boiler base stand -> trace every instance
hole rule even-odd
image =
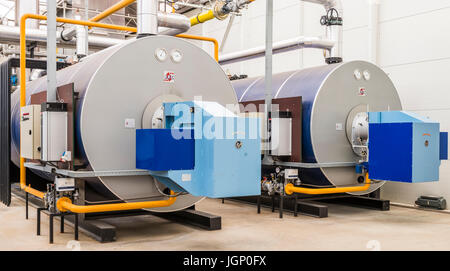
[[[190,208],[172,213],[158,213],[141,210],[114,212],[87,214],[83,215],[86,217],[79,216],[78,227],[75,225],[78,217],[70,213],[65,214],[62,222],[75,228],[75,236],[77,241],[78,235],[78,229],[90,237],[100,242],[112,242],[116,240],[116,226],[110,224],[101,219],[114,218],[120,219],[126,217],[134,216],[151,215],[174,221],[181,224],[185,224],[208,230],[221,230],[221,217],[219,216],[196,210],[194,205]],[[32,196],[29,195],[26,208],[28,208],[28,204],[37,209],[40,217],[40,212],[43,211],[50,216],[50,225],[54,217],[61,219],[61,214],[50,214],[49,212],[42,208],[42,201]],[[26,197],[25,192],[22,191],[18,185],[14,184],[11,189],[13,195],[22,200],[25,201]],[[39,216],[38,232],[40,235],[40,218]],[[61,227],[62,232],[64,231],[64,227],[62,224]],[[51,243],[53,239],[51,235],[49,237]],[[52,229],[48,229],[50,233],[52,233]]]
[[[270,208],[274,212],[278,210],[281,219],[285,210],[297,216],[299,214],[321,218],[328,217],[328,207],[326,203],[346,205],[354,207],[384,211],[388,211],[390,208],[390,201],[381,199],[379,197],[379,190],[376,191],[365,196],[356,196],[345,194],[337,194],[317,196],[312,196],[296,194],[289,196],[284,196],[276,195],[272,196],[265,194],[258,196],[250,197],[228,198],[226,199],[252,204],[257,206],[257,212],[261,213],[261,207]],[[223,204],[225,199],[222,199]]]

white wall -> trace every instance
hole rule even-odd
[[[380,7],[378,63],[389,75],[398,89],[404,109],[422,114],[441,123],[441,130],[450,131],[450,25],[447,20],[450,16],[450,0],[380,0]],[[325,34],[318,21],[325,12],[321,6],[294,0],[276,0],[274,4],[274,41],[300,36],[317,36]],[[369,37],[368,33],[369,7],[369,0],[342,0],[344,8],[344,61],[369,58]],[[228,40],[223,53],[264,45],[265,33],[265,0],[256,0],[249,8],[242,17],[236,17]],[[450,200],[450,163],[443,160],[438,183],[412,184],[389,183],[383,187],[383,197],[398,202],[412,204],[418,196],[426,194],[441,195]],[[324,64],[322,50],[306,49],[274,55],[274,73]],[[225,65],[224,69],[233,74],[247,74],[251,77],[264,74],[264,59],[262,58],[240,63]],[[192,30],[196,32],[203,32],[203,35],[213,37],[221,41],[228,22],[214,20]],[[206,44],[204,49],[212,53],[212,47]]]

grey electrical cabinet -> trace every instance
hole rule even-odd
[[[51,162],[60,161],[63,156],[67,150],[67,133],[68,122],[67,105],[66,103],[52,102],[53,103],[48,102],[41,105],[42,119],[42,141],[41,160]]]
[[[40,159],[41,157],[41,105],[29,105],[21,108],[20,119],[20,153],[23,158],[30,159]]]
[[[272,116],[270,121],[271,125],[271,138],[270,142],[271,146],[271,154],[274,156],[292,156],[292,116],[291,112],[287,111],[278,111],[276,112],[272,112]]]

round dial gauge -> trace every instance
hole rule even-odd
[[[157,60],[161,61],[161,62],[166,60],[168,54],[166,50],[162,48],[157,48],[155,51],[155,56],[157,59]]]
[[[358,69],[354,71],[354,75],[357,80],[360,80],[362,77],[362,73],[361,75],[360,69],[359,71]]]
[[[364,77],[364,79],[368,81],[369,79],[370,81],[371,76],[370,72],[367,70],[366,69],[363,73]]]
[[[182,55],[180,51],[175,49],[176,50],[172,50],[171,55],[172,60],[177,63],[181,62],[182,58]]]

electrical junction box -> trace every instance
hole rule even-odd
[[[60,161],[67,150],[68,116],[66,103],[52,102],[48,102],[41,105],[41,120],[42,124],[41,129],[41,160],[51,162]]]
[[[40,159],[41,157],[41,106],[39,105],[29,105],[21,108],[20,121],[20,150],[21,156],[27,159]]]
[[[270,143],[271,147],[271,154],[274,156],[292,156],[292,116],[291,112],[287,111],[277,111],[271,113],[270,125],[271,133],[270,132],[271,139]]]
[[[298,179],[298,169],[285,169],[285,179],[292,180]]]
[[[73,178],[60,178],[56,177],[55,179],[55,183],[56,191],[61,192],[70,191],[74,191],[75,189],[75,179]]]
[[[387,112],[369,112],[369,156],[368,165],[370,178],[376,180],[380,180],[413,183],[439,181],[439,172],[440,160],[447,151],[443,146],[447,147],[447,142],[440,142],[445,139],[440,132],[440,124],[416,114],[410,112],[396,111],[389,111]]]

